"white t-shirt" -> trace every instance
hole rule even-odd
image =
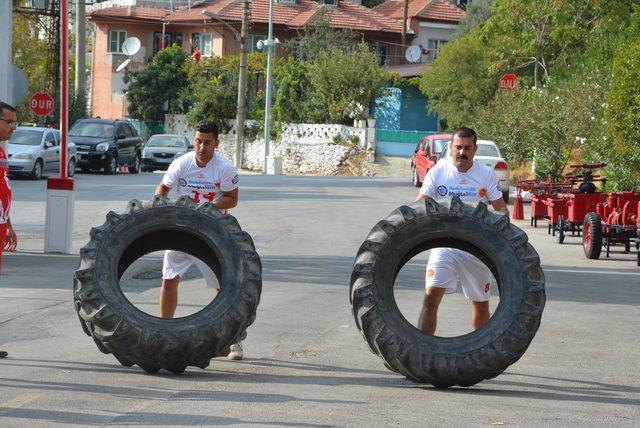
[[[196,163],[194,152],[189,152],[172,161],[161,182],[168,188],[177,188],[177,193],[181,196],[186,195],[192,198],[196,203],[213,202],[217,201],[223,197],[222,192],[230,191],[238,187],[238,173],[234,165],[217,152],[206,166],[201,168]]]
[[[480,201],[488,203],[499,199],[503,197],[498,178],[492,169],[474,160],[471,168],[466,172],[459,172],[453,163],[453,159],[448,157],[429,170],[419,192],[435,199],[450,197],[454,195],[458,196],[462,201]]]
[[[471,202],[480,201],[487,203],[502,198],[502,192],[497,177],[491,168],[474,160],[471,168],[466,172],[459,172],[453,162],[452,158],[448,157],[428,171],[420,191],[424,195],[437,199],[449,197],[456,195],[463,201]],[[453,248],[432,248],[430,254],[427,268],[435,271],[447,266],[451,267],[451,259],[467,254],[464,250]],[[476,274],[481,278],[488,276],[488,268],[478,261],[481,266],[477,268]],[[470,256],[473,260],[477,260],[474,256]],[[429,286],[429,279],[426,284]]]

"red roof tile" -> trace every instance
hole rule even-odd
[[[94,11],[89,15],[93,18],[135,19],[153,21],[163,21],[177,23],[200,22],[211,19],[202,14],[202,10],[208,10],[218,15],[221,19],[232,23],[241,22],[243,0],[213,0],[206,4],[186,9],[182,9],[172,12],[163,9],[145,8],[107,8]],[[367,31],[401,33],[401,23],[397,20],[360,5],[344,0],[336,7],[324,6],[333,28],[353,29],[359,31]],[[307,24],[318,14],[322,7],[316,0],[298,0],[296,4],[282,3],[274,3],[273,16],[273,22],[277,25],[282,25],[292,28],[300,28]],[[252,23],[268,23],[269,9],[269,0],[251,0],[250,18]]]
[[[148,21],[161,21],[171,12],[162,8],[140,7],[112,7],[110,8],[97,9],[88,13],[90,18],[115,18],[130,19]]]
[[[445,0],[409,0],[408,16],[411,18],[421,18],[426,20],[441,21],[458,22],[463,19],[466,14],[464,10]],[[377,12],[390,18],[397,19],[402,19],[403,13],[404,0],[390,0],[373,8]]]

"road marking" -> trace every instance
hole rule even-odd
[[[553,269],[543,268],[544,273],[545,272],[571,273],[594,274],[619,275],[640,276],[640,272],[633,272],[611,271],[606,271],[586,270],[582,270],[560,269]]]
[[[36,392],[22,394],[4,403],[0,404],[0,415],[5,414],[24,405],[29,402],[41,397],[44,393]]]

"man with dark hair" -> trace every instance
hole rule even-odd
[[[238,201],[238,171],[230,162],[215,151],[219,144],[219,133],[217,125],[213,121],[203,120],[197,124],[194,139],[194,151],[186,153],[172,162],[155,192],[156,195],[167,196],[172,188],[176,188],[179,196],[187,195],[197,203],[211,202],[222,211],[235,207]],[[162,273],[163,277],[160,299],[160,317],[173,319],[178,301],[178,286],[181,278],[193,263],[201,272],[208,286],[219,292],[219,283],[214,272],[202,261],[196,257],[179,251],[167,250],[164,256]],[[240,341],[232,346],[228,358],[235,360],[244,358]]]
[[[9,212],[11,204],[11,190],[8,175],[9,167],[4,145],[0,144],[0,276],[1,272],[2,253],[5,248],[9,251],[14,251],[17,245],[17,237],[10,220],[9,216]],[[17,124],[17,118],[15,110],[12,106],[0,101],[0,143],[4,142],[9,140]],[[4,358],[9,354],[4,351],[0,351],[0,358]]]
[[[438,307],[445,293],[452,293],[456,291],[458,279],[462,282],[463,293],[472,303],[472,327],[477,330],[489,320],[490,270],[476,257],[462,250],[451,248],[432,248],[426,271],[426,290],[417,327],[426,334],[433,335],[436,329]],[[508,209],[503,199],[498,179],[492,169],[478,162],[473,160],[477,147],[477,135],[473,129],[464,127],[455,131],[449,146],[450,156],[440,161],[427,174],[418,196],[418,200],[428,196],[435,199],[457,195],[462,201],[469,202],[481,201],[492,205],[494,209],[508,216]]]

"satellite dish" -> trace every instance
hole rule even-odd
[[[405,57],[407,61],[411,63],[415,63],[420,62],[421,58],[421,51],[420,47],[414,45],[408,47],[405,52]]]
[[[132,59],[128,58],[120,64],[116,69],[116,72],[119,72],[123,70],[131,61],[131,60]]]
[[[136,54],[140,50],[141,44],[140,40],[138,38],[134,37],[130,37],[126,39],[125,39],[122,46],[122,52],[128,56],[132,56]]]

